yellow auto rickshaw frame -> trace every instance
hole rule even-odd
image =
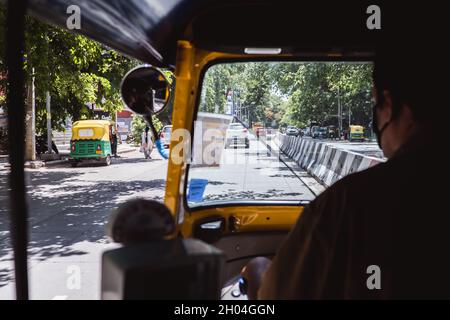
[[[110,140],[109,131],[109,126],[115,126],[115,122],[108,120],[80,120],[73,123],[72,128],[72,140],[97,140],[108,141]],[[89,137],[82,137],[78,136],[78,129],[92,129],[94,134],[93,136]]]
[[[237,220],[235,232],[289,230],[296,221],[303,210],[303,206],[290,204],[280,205],[273,205],[261,203],[248,205],[232,204],[226,206],[212,205],[205,208],[196,208],[195,212],[185,204],[184,198],[187,164],[185,160],[181,164],[173,162],[170,157],[167,174],[167,180],[165,194],[165,203],[173,214],[177,225],[177,230],[185,237],[192,236],[194,226],[196,221],[212,216],[221,216],[227,221],[231,215]],[[281,55],[271,56],[234,54],[210,51],[197,48],[189,41],[178,41],[175,75],[176,81],[172,123],[173,130],[182,129],[188,130],[192,134],[194,121],[197,110],[196,106],[201,88],[202,75],[213,62],[222,61],[236,61],[265,59],[281,60],[294,58],[290,55]],[[171,151],[173,147],[178,141],[171,141]],[[223,231],[227,233],[232,231]]]

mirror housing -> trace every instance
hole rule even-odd
[[[150,65],[141,65],[129,71],[124,77],[121,84],[121,92],[122,100],[128,108],[137,114],[144,116],[150,116],[161,112],[166,108],[171,97],[171,87],[169,81],[162,71],[157,68]]]

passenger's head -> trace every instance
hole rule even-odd
[[[378,135],[380,145],[388,158],[394,154],[409,138],[415,132],[421,128],[439,128],[441,120],[448,114],[444,84],[440,73],[447,62],[442,59],[442,53],[435,47],[418,42],[413,45],[407,45],[399,40],[400,44],[387,45],[377,51],[374,67],[373,76],[374,88],[373,92],[375,103],[373,129]]]

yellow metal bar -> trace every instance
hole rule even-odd
[[[172,152],[178,151],[174,148],[180,141],[171,140],[170,149],[171,153],[168,166],[165,196],[165,203],[171,211],[177,224],[177,231],[181,231],[185,237],[192,236],[192,228],[196,220],[209,216],[218,215],[228,218],[232,215],[238,218],[240,224],[237,231],[278,230],[288,230],[295,222],[301,212],[302,208],[297,206],[244,206],[211,208],[197,211],[193,214],[186,212],[183,204],[184,180],[187,166],[186,161],[179,162],[174,160]],[[263,57],[260,55],[256,56],[240,54],[231,54],[207,51],[196,48],[188,41],[179,41],[178,44],[175,74],[176,81],[172,122],[173,126],[172,133],[179,129],[189,131],[192,136],[193,122],[195,115],[196,99],[201,89],[200,84],[201,71],[211,62],[221,59],[232,60],[250,60]],[[291,55],[271,56],[278,61]]]
[[[194,83],[197,78],[193,78],[193,70],[194,48],[188,41],[179,41],[178,46],[175,75],[176,81],[172,123],[173,124],[172,131],[173,132],[179,129],[190,129],[193,119],[193,108],[195,101],[195,95],[197,87]],[[182,200],[182,194],[183,180],[186,167],[186,162],[179,164],[174,162],[172,157],[173,147],[177,142],[172,141],[170,146],[171,154],[168,167],[165,198],[165,203],[174,215],[177,222],[181,222],[181,219],[184,212],[179,212],[179,208]]]

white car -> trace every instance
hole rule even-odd
[[[250,143],[249,140],[249,136],[248,131],[242,124],[238,123],[231,123],[226,131],[225,145],[225,149],[231,146],[245,145],[245,148],[249,148]]]
[[[296,127],[292,126],[288,126],[286,130],[286,135],[291,136],[296,136],[296,138],[299,134],[299,130]]]
[[[172,125],[167,125],[163,127],[160,132],[159,137],[161,140],[165,148],[169,148],[170,144],[171,138]]]

